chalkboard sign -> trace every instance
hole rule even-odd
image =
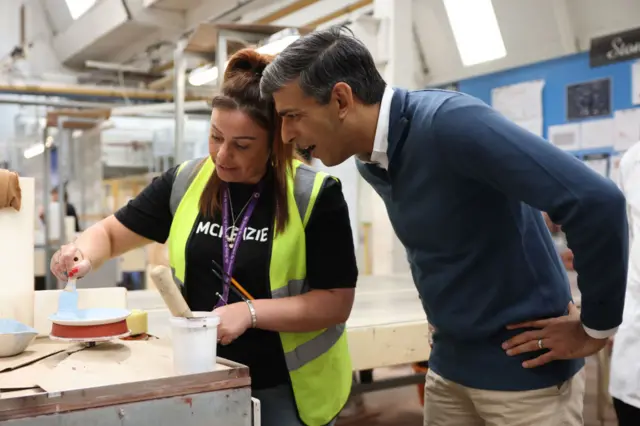
[[[604,116],[611,114],[611,80],[607,78],[567,86],[566,100],[567,102],[567,120],[572,120],[584,118]]]
[[[640,28],[633,29],[592,39],[590,45],[589,58],[590,56],[590,67],[596,67],[637,58],[640,58]]]

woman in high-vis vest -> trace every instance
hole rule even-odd
[[[209,143],[210,157],[185,162],[165,172],[118,212],[87,229],[72,244],[64,245],[51,259],[51,269],[58,278],[66,281],[66,273],[80,278],[110,258],[153,241],[167,244],[176,283],[181,286],[190,308],[195,311],[212,311],[220,316],[218,355],[249,366],[251,375],[253,396],[261,400],[263,426],[332,425],[350,394],[352,372],[344,325],[352,309],[357,272],[352,235],[347,208],[339,181],[293,159],[293,146],[282,143],[280,136],[281,119],[277,116],[272,103],[261,99],[259,90],[260,74],[270,59],[251,50],[242,50],[231,58],[225,71],[221,94],[213,99]],[[231,276],[254,297],[254,301],[246,301],[237,296],[228,283]]]

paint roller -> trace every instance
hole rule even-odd
[[[174,281],[170,268],[163,265],[158,265],[152,269],[150,274],[158,290],[171,313],[175,317],[193,318],[193,315],[184,298],[181,293],[179,288]]]

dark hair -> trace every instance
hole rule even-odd
[[[334,26],[327,29],[313,32],[300,38],[290,45],[265,68],[260,86],[261,94],[268,99],[285,85],[297,79],[303,92],[321,104],[329,103],[334,85],[339,82],[347,83],[351,88],[354,95],[362,102],[369,105],[379,103],[382,99],[386,84],[376,67],[375,62],[370,52],[361,41],[357,39],[349,29],[343,26]]]
[[[243,49],[234,54],[230,59],[224,74],[220,95],[214,97],[212,101],[212,108],[216,108],[228,110],[239,110],[245,113],[269,134],[270,152],[269,165],[273,171],[270,175],[274,181],[276,201],[276,230],[282,232],[286,225],[288,218],[287,174],[292,166],[293,152],[293,144],[283,144],[280,133],[281,121],[275,110],[272,100],[262,98],[260,92],[260,83],[263,71],[273,57],[262,55],[251,49]],[[211,217],[221,208],[221,188],[222,180],[218,177],[217,173],[213,173],[205,187],[200,200],[200,212]]]

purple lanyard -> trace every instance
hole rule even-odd
[[[244,214],[239,229],[231,243],[227,239],[227,235],[233,232],[229,225],[229,194],[226,185],[222,187],[223,191],[222,198],[222,216],[223,226],[222,233],[223,255],[223,293],[222,297],[216,304],[214,309],[227,304],[230,287],[230,282],[236,257],[237,251],[251,216],[257,204],[263,186],[261,180],[256,191],[254,191]]]

